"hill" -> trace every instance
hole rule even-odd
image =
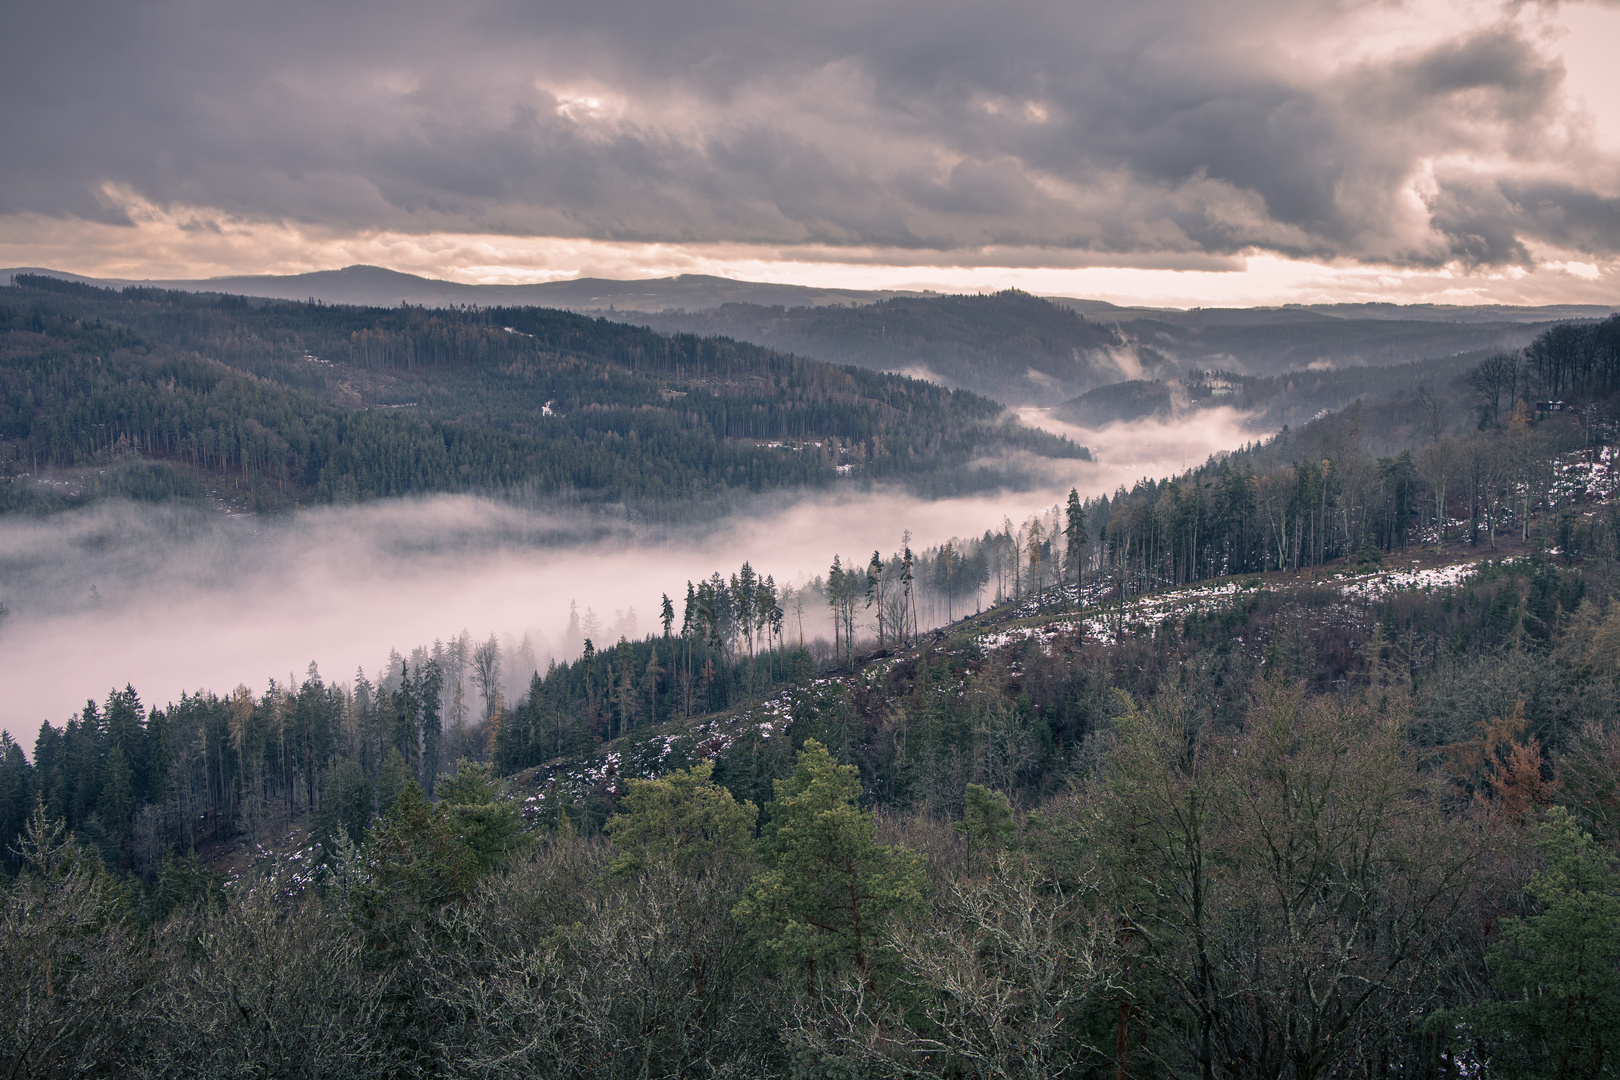
[[[1119,322],[1117,329],[1140,349],[1151,349],[1179,367],[1220,368],[1254,375],[1274,375],[1292,369],[1389,365],[1443,358],[1469,352],[1507,351],[1524,347],[1550,322],[1487,321],[1483,322],[1426,321],[1419,319],[1349,319],[1284,308],[1279,311],[1200,313],[1196,319],[1170,321],[1158,316]]]
[[[1461,305],[1376,303],[1294,304],[1245,308],[1200,307],[1187,309],[1119,305],[1103,301],[1063,296],[1050,296],[1051,301],[1073,309],[1089,318],[1110,323],[1142,319],[1173,323],[1195,328],[1238,323],[1312,323],[1327,319],[1465,324],[1482,323],[1541,323],[1602,318],[1616,311],[1616,305],[1570,304],[1536,305]]]
[[[543,306],[577,311],[608,312],[616,308],[654,312],[670,308],[693,310],[734,303],[810,305],[868,303],[903,292],[832,289],[735,280],[707,275],[683,275],[659,279],[615,279],[583,278],[518,285],[465,283],[434,279],[373,266],[355,265],[340,269],[288,275],[243,275],[196,279],[99,279],[39,268],[0,269],[0,281],[18,274],[46,276],[109,288],[135,287],[301,301],[316,299],[328,304],[389,307],[405,304],[433,307],[464,305]]]
[[[756,304],[727,304],[708,311],[629,316],[665,332],[715,333],[872,369],[912,373],[947,386],[969,389],[1015,406],[1056,400],[1117,374],[1119,368],[1110,353],[1125,343],[1117,332],[1031,294],[1011,290],[989,295],[893,298],[859,306],[769,307]]]
[[[1073,298],[1042,299],[1014,290],[991,295],[960,296],[814,288],[738,281],[698,275],[631,281],[584,279],[525,285],[481,285],[436,281],[372,266],[312,273],[162,282],[101,282],[45,270],[38,274],[90,284],[253,296],[365,306],[495,307],[542,306],[599,313],[664,332],[724,337],[841,364],[919,376],[950,387],[969,389],[1011,406],[1052,406],[1099,386],[1130,378],[1180,379],[1189,367],[1263,376],[1304,369],[1400,365],[1522,348],[1553,321],[1603,317],[1611,309],[1589,305],[1538,307],[1361,304],[1177,310],[1125,307]]]
[[[1259,434],[1297,426],[1361,400],[1369,407],[1363,414],[1370,423],[1362,434],[1373,446],[1398,448],[1405,436],[1395,430],[1408,420],[1395,419],[1425,407],[1435,409],[1447,429],[1466,423],[1475,404],[1465,374],[1497,351],[1481,350],[1407,363],[1289,370],[1270,375],[1245,374],[1229,369],[1191,369],[1156,380],[1129,380],[1096,387],[1049,410],[1053,418],[1083,427],[1098,427],[1151,415],[1161,417],[1188,416],[1201,409],[1231,407],[1250,414],[1249,427]],[[1391,423],[1374,422],[1380,416]]]
[[[734,303],[707,310],[623,316],[667,332],[713,333],[879,370],[905,372],[981,393],[1013,406],[1052,406],[1099,387],[1134,378],[1176,380],[1190,368],[1254,376],[1275,376],[1292,371],[1433,363],[1439,368],[1459,367],[1457,358],[1522,348],[1547,327],[1553,312],[1534,309],[1449,313],[1427,308],[1319,310],[1302,308],[1202,309],[1182,313],[1040,298],[1014,290],[986,296],[902,297],[857,307],[775,308]]]
[[[1128,422],[1151,416],[1167,418],[1176,410],[1178,398],[1184,412],[1189,404],[1187,395],[1181,383],[1156,380],[1127,380],[1095,388],[1066,402],[1051,411],[1053,416],[1066,422],[1085,427],[1099,427],[1116,422]]]
[[[13,477],[3,498],[12,508],[64,506],[60,487],[39,485],[43,472],[145,460],[179,476],[154,482],[150,469],[116,472],[156,491],[209,487],[260,509],[435,491],[481,491],[512,497],[556,497],[631,505],[641,513],[703,514],[705,502],[732,493],[886,479],[937,492],[1019,482],[1015,454],[1084,457],[1085,449],[1003,419],[996,402],[916,380],[824,363],[726,339],[677,336],[551,309],[362,308],[135,288],[116,291],[25,274],[0,294],[0,465]]]

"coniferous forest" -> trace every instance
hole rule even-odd
[[[1364,401],[1190,468],[925,548],[843,552],[809,582],[777,581],[770,551],[648,598],[656,628],[619,634],[576,619],[565,652],[510,695],[510,651],[451,628],[435,643],[402,642],[381,668],[147,700],[129,684],[40,729],[31,748],[0,736],[0,1069],[13,1076],[1514,1078],[1614,1076],[1620,1069],[1620,508],[1613,469],[1620,319],[1560,326],[1420,394]],[[991,449],[1078,456],[1079,446],[1004,422],[986,398],[715,339],[688,339],[555,312],[339,308],[21,281],[0,295],[8,511],[41,514],[96,498],[232,500],[266,510],[435,490],[591,499],[641,506],[863,477],[970,491]],[[68,497],[34,478],[77,467],[88,479]]]
[[[0,470],[0,509],[51,511],[113,493],[153,500],[209,496],[259,511],[435,492],[473,492],[514,499],[557,498],[625,506],[646,515],[692,513],[732,494],[830,486],[839,479],[908,482],[935,493],[1018,482],[1016,467],[994,465],[999,454],[1084,459],[1085,448],[1001,418],[1002,408],[988,399],[911,379],[818,362],[720,338],[666,337],[641,328],[546,309],[366,309],[131,288],[119,291],[20,274],[0,295]],[[37,482],[52,469],[91,474],[67,489]]]

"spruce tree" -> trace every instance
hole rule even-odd
[[[1067,511],[1067,524],[1065,530],[1067,542],[1067,565],[1074,570],[1076,582],[1076,607],[1081,605],[1080,591],[1083,584],[1084,550],[1089,542],[1084,511],[1076,489],[1072,488],[1068,496]]]
[[[398,751],[413,776],[419,772],[421,756],[419,717],[419,694],[416,680],[412,677],[406,664],[402,661],[400,686],[393,694],[394,717],[391,744]]]
[[[1532,874],[1527,891],[1532,904],[1530,914],[1502,920],[1500,938],[1486,957],[1499,994],[1498,999],[1461,1011],[1467,1025],[1457,1025],[1458,1032],[1477,1032],[1482,1057],[1491,1063],[1493,1074],[1509,1078],[1612,1076],[1620,1043],[1620,873],[1615,856],[1583,830],[1565,807],[1554,807],[1540,828],[1544,867]]]
[[[0,731],[0,864],[13,872],[16,868],[13,850],[23,830],[34,801],[35,779],[32,769],[21,748],[6,732]]]
[[[136,802],[136,794],[133,775],[121,747],[113,746],[107,753],[102,770],[102,779],[96,811],[109,837],[120,839],[127,837]]]
[[[421,774],[424,791],[429,799],[433,798],[435,782],[441,767],[442,739],[441,702],[443,679],[443,671],[439,660],[435,657],[425,665],[417,682],[420,698],[420,722],[422,742]]]
[[[144,799],[148,796],[147,754],[144,706],[132,686],[127,685],[123,690],[110,692],[103,712],[107,748],[119,747],[131,774],[131,781],[137,798]]]

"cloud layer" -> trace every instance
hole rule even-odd
[[[1278,0],[1006,3],[816,0],[794,4],[473,1],[458,5],[360,0],[336,6],[289,0],[243,5],[175,0],[23,0],[0,39],[0,222],[61,218],[116,225],[159,211],[199,234],[248,222],[288,224],[323,236],[376,231],[562,237],[619,243],[760,245],[773,251],[909,252],[924,263],[987,249],[1018,252],[1021,265],[1073,265],[1075,251],[1139,266],[1144,257],[1218,257],[1259,250],[1296,258],[1420,267],[1525,265],[1544,248],[1603,260],[1620,253],[1620,164],[1566,84],[1555,9],[1470,3],[1285,4]]]

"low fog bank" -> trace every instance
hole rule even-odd
[[[927,501],[893,490],[827,492],[791,501],[764,499],[703,529],[653,530],[586,515],[538,512],[471,496],[446,496],[304,511],[291,518],[226,517],[194,509],[109,503],[44,519],[0,519],[0,599],[11,612],[0,626],[0,725],[30,751],[41,720],[60,725],[89,699],[131,683],[150,708],[197,689],[225,693],[240,683],[261,690],[269,679],[301,679],[312,660],[326,678],[351,679],[358,667],[377,680],[390,655],[469,633],[475,643],[494,635],[503,643],[506,696],[515,701],[533,669],[562,656],[572,602],[582,619],[594,615],[608,641],[633,626],[642,635],[658,629],[659,596],[669,593],[679,613],[687,581],[735,571],[745,559],[784,585],[824,574],[835,553],[863,564],[874,549],[891,553],[909,528],[917,550],[1049,508],[1076,486],[1086,496],[1185,468],[1255,438],[1242,414],[1224,408],[1179,421],[1145,421],[1084,430],[1025,409],[1023,420],[1091,446],[1096,460],[1053,462],[1048,489]],[[823,612],[806,612],[805,630],[821,626]]]
[[[1170,417],[1154,417],[1087,428],[1059,420],[1047,408],[1026,408],[1014,412],[1022,423],[1086,445],[1098,465],[1092,477],[1094,487],[1079,486],[1081,495],[1099,494],[1144,478],[1158,478],[1202,464],[1211,454],[1263,440],[1274,433],[1254,428],[1255,415],[1227,407],[1216,407]]]

